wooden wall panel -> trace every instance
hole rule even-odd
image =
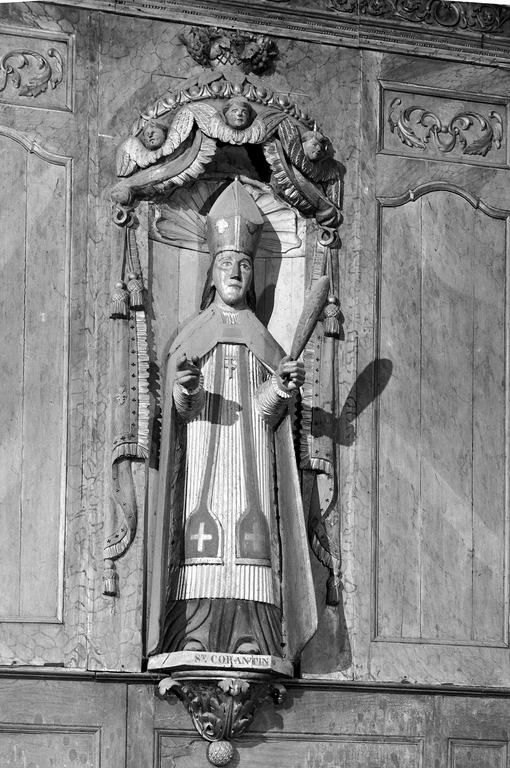
[[[472,335],[472,309],[473,281],[472,250],[469,246],[473,208],[450,193],[432,193],[417,201],[422,211],[422,319],[420,379],[414,383],[421,390],[420,441],[421,464],[420,483],[421,507],[421,637],[440,642],[470,642],[473,616],[471,567],[472,535],[472,400],[473,396],[472,367],[473,346]]]
[[[9,184],[0,185],[0,214],[2,229],[10,234],[10,248],[3,247],[0,252],[2,273],[8,286],[0,305],[3,331],[0,337],[0,387],[2,394],[2,409],[4,414],[0,450],[0,523],[3,534],[0,538],[0,582],[10,586],[0,594],[0,616],[16,616],[19,612],[19,556],[22,435],[23,357],[24,314],[20,309],[24,304],[25,244],[26,214],[26,149],[7,136],[0,136],[0,159],[6,178],[18,178],[18,184],[13,187]]]
[[[27,202],[24,373],[23,413],[23,485],[21,497],[22,513],[20,600],[20,616],[37,620],[42,617],[62,620],[62,583],[66,448],[67,444],[67,406],[69,303],[69,261],[68,232],[70,216],[70,161],[51,162],[31,153],[27,166]]]
[[[473,509],[473,604],[477,606],[472,627],[472,640],[485,644],[507,641],[508,633],[508,521],[504,516],[500,500],[508,507],[507,473],[509,456],[508,431],[508,319],[509,315],[508,296],[503,293],[509,279],[505,258],[507,233],[501,222],[495,222],[490,216],[476,216],[473,237],[474,294],[473,299]],[[506,343],[506,355],[501,354]]]
[[[449,192],[434,192],[400,208],[383,210],[380,317],[381,355],[393,361],[393,376],[382,399],[380,415],[378,522],[377,630],[379,639],[420,638],[421,642],[505,645],[505,538],[494,533],[506,531],[505,484],[505,323],[506,221],[491,218]]]
[[[386,345],[382,343],[380,357],[393,361],[406,361],[406,365],[398,365],[382,401],[379,460],[378,507],[379,511],[378,538],[380,565],[378,577],[377,633],[386,636],[420,637],[420,631],[420,526],[420,387],[415,385],[420,369],[421,299],[420,281],[421,269],[421,219],[419,206],[407,206],[397,211],[393,209],[384,212],[383,236],[393,243],[395,250],[385,261],[385,278],[381,287],[381,324],[391,336]],[[405,258],[397,259],[398,245],[404,242],[408,245]],[[399,552],[398,568],[391,566],[395,551]],[[407,231],[417,232],[418,237],[407,240]],[[402,465],[397,458],[404,455],[407,459]],[[390,332],[399,328],[405,328],[405,332]]]
[[[2,452],[17,463],[3,489],[18,483],[15,513],[9,503],[0,543],[2,594],[0,601],[0,665],[86,665],[88,638],[86,630],[94,567],[90,559],[91,542],[97,537],[104,510],[103,500],[91,486],[102,476],[98,470],[101,438],[97,428],[101,416],[96,409],[96,341],[98,288],[88,246],[94,230],[92,210],[95,146],[89,143],[89,130],[94,134],[94,119],[89,87],[95,80],[93,61],[90,57],[91,17],[86,11],[62,11],[39,4],[12,4],[0,5],[0,52],[6,65],[7,81],[0,95],[0,137],[3,167],[7,173],[0,213],[3,242],[2,359],[11,361],[4,368],[9,380],[2,380]],[[62,78],[47,80],[44,68],[38,70],[36,53],[62,65]],[[16,89],[8,65],[19,67],[20,89]],[[17,420],[18,438],[11,434]],[[84,303],[88,291],[90,311]]]
[[[17,768],[24,766],[50,765],[58,760],[59,768],[72,768],[79,761],[80,768],[99,768],[99,740],[100,734],[98,730],[88,730],[84,732],[67,730],[63,728],[49,728],[33,730],[15,729],[4,730],[0,725],[0,758],[3,768]]]
[[[341,685],[297,685],[290,683],[288,687],[288,698],[283,706],[265,705],[256,716],[249,730],[233,744],[237,753],[231,764],[240,768],[263,768],[276,765],[289,768],[416,768],[507,768],[509,696],[486,696],[460,695],[459,690],[406,692],[402,687],[372,690]],[[127,768],[207,768],[206,742],[198,738],[184,705],[173,696],[162,701],[147,684],[129,685],[127,730],[131,737],[128,746]]]
[[[448,768],[505,768],[508,764],[508,742],[493,742],[481,740],[455,740],[453,739],[449,741],[449,763]]]
[[[125,686],[119,683],[97,684],[93,680],[83,681],[76,680],[10,679],[4,677],[0,681],[0,763],[3,768],[82,768],[126,768]]]
[[[262,740],[250,738],[249,734],[237,744],[240,752],[239,765],[245,768],[265,768],[270,765],[277,765],[281,768],[295,768],[299,765],[303,768],[336,768],[340,766],[375,768],[422,768],[422,745],[420,740],[409,740],[394,738],[332,738],[326,735],[319,739],[313,737],[304,738],[294,734],[285,735],[280,738],[268,736]],[[160,732],[157,735],[157,750],[154,768],[206,768],[210,765],[205,753],[205,744],[197,739],[190,739],[189,735],[171,734]]]
[[[0,619],[32,621],[61,621],[64,495],[67,420],[66,406],[68,307],[68,235],[70,168],[69,158],[62,158],[29,148],[19,134],[0,135],[0,149],[9,169],[16,172],[20,183],[10,189],[10,200],[0,212],[2,231],[13,232],[13,250],[10,243],[5,251],[10,263],[5,272],[4,290],[13,306],[4,305],[5,321],[16,335],[16,339],[6,338],[2,358],[14,358],[17,371],[7,368],[9,380],[5,382],[5,392],[11,392],[12,426],[16,425],[15,434],[7,434],[4,438],[9,458],[9,486],[16,479],[16,499],[4,499],[6,553],[2,561],[9,563],[3,592],[6,596]]]

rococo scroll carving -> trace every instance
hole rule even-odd
[[[20,96],[35,97],[42,93],[46,92],[49,86],[54,90],[62,80],[63,74],[63,62],[60,54],[56,49],[52,48],[47,51],[47,57],[35,51],[28,50],[12,51],[2,56],[0,60],[0,93],[5,89],[10,81]]]
[[[353,13],[359,9],[360,14],[380,18],[397,18],[416,24],[425,23],[429,25],[436,25],[443,28],[464,30],[478,32],[493,32],[501,34],[508,33],[510,25],[510,9],[504,6],[458,2],[450,2],[446,0],[359,0],[359,3],[354,0],[330,0],[332,9],[346,13]]]
[[[490,114],[491,123],[483,115],[473,112],[464,112],[456,114],[447,124],[443,123],[439,117],[432,112],[422,107],[413,106],[400,110],[401,99],[397,98],[390,102],[388,120],[391,131],[397,134],[401,141],[408,147],[425,150],[431,138],[436,149],[443,153],[451,152],[458,143],[462,148],[463,154],[486,156],[493,146],[500,149],[503,135],[503,121],[501,115],[493,110]],[[474,137],[469,141],[467,133],[473,133]]]

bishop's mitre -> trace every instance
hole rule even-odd
[[[255,256],[262,230],[263,220],[260,210],[241,182],[236,178],[221,194],[214,203],[207,217],[206,233],[209,250],[213,258],[223,251],[233,251],[245,254],[251,258]]]

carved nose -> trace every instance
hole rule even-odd
[[[230,276],[239,278],[240,276],[240,267],[238,262],[234,262],[231,269],[231,272]]]

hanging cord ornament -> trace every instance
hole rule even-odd
[[[325,336],[339,339],[341,335],[340,322],[341,311],[338,298],[332,291],[329,296],[323,312],[324,330]],[[332,252],[334,247],[337,255],[338,233],[330,228],[324,228],[319,235],[319,241],[326,251],[326,268],[332,288],[335,285],[332,260],[333,256]]]
[[[135,230],[138,224],[138,220],[133,211],[117,206],[114,211],[113,251],[119,265],[120,279],[116,282],[112,293],[110,317],[114,319],[127,319],[129,315],[129,309],[138,310],[143,310],[143,282],[141,278],[141,268],[136,238]]]
[[[128,317],[129,305],[128,306],[129,293],[124,282],[119,280],[115,285],[111,298],[111,304],[110,317],[113,319],[125,319]]]
[[[131,309],[136,310],[144,310],[143,286],[142,273],[137,242],[134,223],[128,227],[126,235],[126,270],[130,270],[127,276],[127,287],[129,292]]]
[[[129,292],[129,301],[131,309],[136,310],[141,310],[144,308],[143,299],[143,282],[135,272],[131,272],[128,276],[128,281],[127,288]]]
[[[323,312],[324,318],[324,332],[326,337],[340,338],[340,308],[337,297],[333,294],[329,294],[326,305]]]
[[[118,573],[117,573],[114,561],[110,559],[105,559],[103,565],[102,581],[103,583],[103,594],[107,596],[118,596]]]

